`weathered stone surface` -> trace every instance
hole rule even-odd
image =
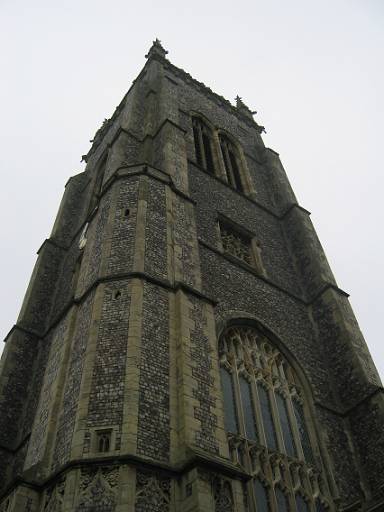
[[[168,61],[159,40],[148,53],[148,62],[111,118],[102,123],[85,158],[86,170],[70,179],[50,238],[42,246],[17,324],[9,335],[0,366],[0,511],[21,511],[169,512],[174,511],[244,512],[255,509],[255,497],[274,503],[277,495],[294,511],[296,500],[319,510],[383,510],[384,402],[381,383],[345,293],[339,290],[308,215],[298,204],[277,153],[264,147],[260,127],[240,98],[235,107]],[[225,335],[234,326],[245,326],[266,339],[244,349],[223,350]],[[226,431],[228,403],[232,404],[237,432]],[[266,428],[274,430],[276,448],[267,445]],[[227,371],[227,393],[224,401],[220,372]],[[245,417],[259,432],[250,439]],[[291,434],[294,446],[289,456],[285,444]],[[310,458],[304,452],[305,442],[312,453]]]

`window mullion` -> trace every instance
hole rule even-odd
[[[255,396],[256,406],[255,411],[257,416],[258,432],[259,430],[260,440],[260,444],[266,447],[267,447],[267,441],[264,424],[262,411],[260,398],[259,394],[258,384],[256,380],[255,382]],[[262,385],[261,382],[259,385]]]
[[[269,389],[269,398],[271,406],[272,416],[274,422],[278,448],[281,453],[286,453],[280,421],[275,396],[275,391],[273,385]]]
[[[259,443],[263,446],[267,446],[263,423],[261,408],[258,393],[257,384],[254,374],[251,384],[252,394],[252,398],[255,416],[256,424],[256,428],[258,435]]]
[[[243,407],[241,396],[240,387],[239,377],[238,373],[237,368],[235,368],[233,374],[234,383],[235,397],[236,410],[238,419],[239,428],[239,432],[242,437],[246,438],[245,423]],[[236,362],[235,365],[236,367]]]
[[[232,167],[231,161],[230,159],[228,147],[226,141],[224,144],[225,158],[228,177],[228,181],[233,188],[236,188],[236,183],[233,172]]]
[[[225,181],[229,181],[227,179],[226,169],[223,152],[220,138],[217,131],[216,130],[213,134],[214,159],[217,160],[218,166],[217,164],[218,173],[219,177]]]
[[[287,406],[287,410],[294,440],[297,454],[299,459],[303,460],[305,459],[302,446],[298,427],[297,422],[293,408],[291,394],[289,394],[286,401]]]

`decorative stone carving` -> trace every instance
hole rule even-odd
[[[170,478],[163,478],[157,475],[145,472],[138,471],[136,478],[136,493],[135,512],[169,512],[170,492]]]
[[[227,225],[220,224],[221,237],[224,251],[242,260],[250,265],[252,264],[251,249],[250,239],[226,226]]]
[[[81,486],[82,492],[78,504],[76,508],[76,512],[112,512],[115,510],[116,502],[116,496],[114,490],[118,482],[118,469],[100,468],[96,471],[83,472],[81,479]]]
[[[159,56],[163,58],[168,54],[168,50],[167,52],[162,45],[160,39],[156,38],[151,47],[148,53],[145,57],[148,58],[155,56]]]
[[[233,512],[234,508],[233,498],[231,486],[230,482],[219,478],[215,478],[213,482],[214,497],[215,507],[215,512]]]
[[[60,512],[62,505],[64,496],[65,488],[65,477],[62,477],[55,485],[47,490],[45,502],[44,507],[44,512]]]

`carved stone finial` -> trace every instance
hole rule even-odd
[[[251,111],[245,104],[242,99],[238,94],[235,99],[236,101],[236,106],[239,111],[248,117],[253,120],[253,115],[254,115],[258,112],[254,111]]]
[[[145,56],[147,59],[151,57],[156,55],[165,58],[168,53],[168,51],[166,51],[162,45],[160,39],[156,38],[151,47],[147,55]]]

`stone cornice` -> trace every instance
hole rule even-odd
[[[73,460],[63,465],[50,477],[46,479],[37,480],[28,474],[28,470],[24,472],[24,476],[21,475],[15,478],[0,495],[1,498],[5,497],[19,485],[26,486],[39,492],[52,485],[63,475],[72,470],[84,467],[112,466],[129,465],[151,471],[155,471],[169,477],[180,477],[196,468],[209,471],[245,481],[251,480],[252,475],[244,470],[241,469],[228,460],[208,453],[193,447],[187,447],[187,455],[186,460],[178,464],[171,465],[166,463],[157,462],[133,454],[113,455],[80,459]]]
[[[57,249],[59,249],[66,252],[67,248],[59,244],[53,239],[50,238],[45,240],[44,241],[40,247],[37,252],[37,254],[41,254],[40,253],[47,245],[51,245]]]
[[[22,332],[23,333],[36,338],[37,340],[41,338],[40,333],[37,332],[30,329],[25,328],[22,326],[18,324],[14,324],[4,339],[5,344],[10,336],[11,336],[13,332],[18,331]]]
[[[192,295],[214,306],[217,304],[217,301],[200,291],[185,283],[177,281],[173,284],[167,280],[156,278],[145,272],[137,272],[133,271],[128,273],[114,274],[101,277],[97,279],[78,297],[74,297],[67,303],[56,317],[52,321],[44,332],[36,332],[17,324],[15,324],[7,335],[4,341],[6,342],[13,331],[17,329],[38,339],[44,339],[49,333],[65,316],[72,307],[81,304],[88,296],[92,292],[101,284],[123,280],[139,279],[161,287],[170,291],[176,292],[181,290],[188,294]]]
[[[167,185],[175,194],[196,206],[196,201],[176,187],[173,182],[169,174],[145,162],[138,163],[119,166],[114,172],[104,185],[99,197],[99,199],[104,196],[109,189],[116,181],[129,177],[135,177],[144,175]],[[53,244],[57,247],[67,251],[72,245],[82,231],[86,223],[91,221],[97,212],[98,207],[95,207],[88,215],[80,226],[75,232],[67,246],[62,245],[57,243],[54,238],[47,239],[42,245],[39,250],[44,246],[44,244],[49,242]],[[132,172],[128,172],[131,168]]]

